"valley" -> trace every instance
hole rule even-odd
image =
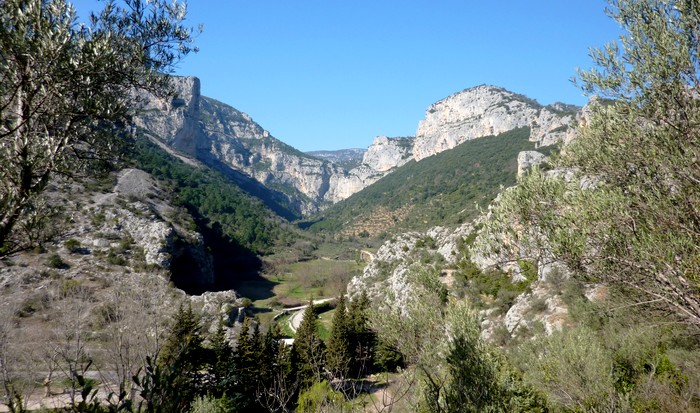
[[[305,153],[283,142],[241,110],[202,94],[201,79],[161,73],[190,51],[191,31],[179,26],[185,12],[156,0],[133,5],[130,13],[110,3],[105,14],[93,17],[90,29],[76,24],[68,8],[59,14],[51,1],[13,8],[0,2],[0,245],[0,411],[57,413],[390,412],[691,412],[700,411],[700,168],[700,119],[696,56],[700,15],[694,3],[614,2],[617,21],[631,32],[621,48],[602,49],[591,55],[604,70],[580,71],[581,88],[592,97],[584,107],[558,102],[547,105],[499,86],[478,84],[429,104],[413,136],[377,136],[369,147]]]

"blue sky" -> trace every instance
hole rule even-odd
[[[201,22],[204,30],[196,40],[201,52],[189,56],[178,65],[177,74],[199,76],[203,95],[217,99],[247,113],[273,136],[302,151],[369,146],[376,135],[399,136],[414,135],[418,124],[430,104],[461,90],[482,84],[493,84],[524,94],[544,104],[560,101],[582,105],[588,100],[569,82],[577,68],[590,66],[589,48],[614,40],[619,34],[618,26],[604,14],[605,0],[494,0],[490,1],[452,0],[355,1],[327,0],[189,0],[188,21],[195,26]],[[80,16],[101,4],[93,0],[75,1]]]

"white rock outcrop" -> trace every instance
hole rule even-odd
[[[483,85],[457,93],[431,105],[426,112],[426,118],[420,122],[417,130],[413,152],[413,157],[418,160],[452,148],[468,140],[491,135],[497,135],[518,128],[527,127],[531,129],[530,141],[537,142],[538,146],[547,146],[566,139],[570,127],[575,118],[579,108],[571,105],[558,104],[543,106],[524,96],[516,94],[499,87]]]
[[[409,138],[391,138],[384,136],[379,136],[374,139],[373,143],[364,154],[362,164],[366,165],[377,172],[386,172],[403,165],[412,159],[412,147],[413,141]]]
[[[199,79],[191,77],[173,77],[174,98],[166,99],[144,95],[147,104],[136,122],[139,127],[148,131],[152,137],[189,156],[216,168],[229,168],[257,181],[261,184],[283,192],[289,199],[289,203],[303,214],[315,212],[321,207],[344,199],[373,183],[394,168],[410,160],[411,140],[381,137],[368,150],[362,165],[349,171],[337,164],[304,154],[274,138],[248,115],[225,104],[201,95]]]
[[[522,151],[518,154],[517,161],[517,175],[520,177],[533,166],[541,164],[546,159],[545,155],[539,152],[535,151]]]

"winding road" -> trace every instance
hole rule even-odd
[[[304,311],[308,306],[308,304],[301,306],[285,309],[284,311],[288,313],[294,312],[289,320],[289,325],[291,330],[295,333],[299,327],[303,319]],[[335,299],[335,297],[331,297],[333,298],[328,298],[316,300],[313,300],[313,305],[317,305],[331,301]]]

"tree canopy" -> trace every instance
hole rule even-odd
[[[108,1],[102,11],[91,15],[87,24],[78,23],[74,6],[64,0],[8,0],[0,4],[0,254],[24,247],[33,227],[27,224],[40,206],[37,200],[55,173],[71,175],[114,160],[128,138],[130,118],[137,109],[141,90],[162,94],[168,91],[167,75],[175,62],[194,50],[191,28],[182,25],[186,12],[186,3],[162,0],[144,1],[140,0]]]
[[[574,173],[570,176],[535,171],[523,180],[517,188],[505,194],[494,211],[492,225],[518,232],[511,223],[513,219],[540,232],[529,237],[524,230],[515,237],[534,251],[545,253],[540,259],[565,261],[575,274],[591,281],[605,281],[622,290],[648,308],[673,313],[681,321],[700,327],[700,265],[698,246],[700,242],[700,89],[698,50],[700,43],[700,4],[692,1],[646,0],[610,0],[608,13],[622,26],[623,34],[619,41],[590,52],[596,67],[588,71],[581,71],[579,81],[584,91],[600,97],[591,104],[579,127],[579,137],[564,150],[556,165]]]

